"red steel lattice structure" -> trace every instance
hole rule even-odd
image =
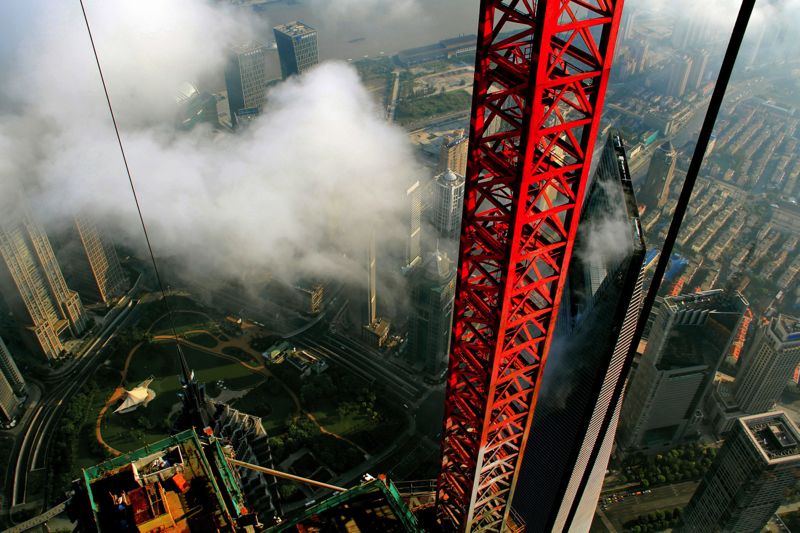
[[[469,156],[444,423],[442,449],[442,465],[437,488],[437,515],[444,529],[463,531],[499,531],[506,523],[558,309],[577,226],[580,202],[583,197],[624,0],[482,0],[471,121]]]

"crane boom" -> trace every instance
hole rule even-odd
[[[534,409],[577,228],[579,210],[586,185],[624,0],[481,0],[470,132],[470,140],[443,433],[441,467],[437,490],[437,516],[444,529],[459,531],[500,531],[507,519]]]

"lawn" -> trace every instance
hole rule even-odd
[[[155,376],[150,388],[156,393],[156,397],[146,406],[126,414],[113,414],[114,406],[105,414],[102,429],[103,437],[109,445],[121,451],[128,451],[167,436],[172,424],[170,416],[176,414],[180,387],[178,378],[179,366],[174,342],[169,341],[142,345],[132,358],[125,386],[131,388],[149,377]],[[206,384],[209,395],[214,396],[218,391],[216,381],[222,379],[227,387],[234,390],[243,390],[254,385],[264,378],[239,364],[183,345],[182,349],[198,381]]]
[[[294,403],[291,397],[287,395],[281,386],[275,383],[273,378],[252,389],[244,396],[231,402],[233,407],[246,413],[262,417],[263,426],[269,435],[277,435],[286,431],[287,427],[286,421],[294,411]]]
[[[173,322],[166,316],[159,319],[152,325],[151,332],[154,335],[173,335],[173,326],[178,335],[188,331],[199,330],[211,330],[216,327],[214,322],[202,311],[188,310],[181,310],[173,312]]]

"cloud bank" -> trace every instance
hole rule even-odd
[[[187,273],[249,282],[275,274],[288,281],[311,276],[361,280],[363,250],[370,231],[377,230],[384,241],[402,243],[404,186],[419,174],[404,131],[385,122],[351,66],[335,62],[322,64],[306,75],[277,85],[268,92],[264,113],[243,132],[233,135],[199,127],[189,132],[175,132],[175,92],[182,82],[200,83],[221,78],[226,48],[264,32],[241,14],[201,0],[156,1],[126,0],[112,3],[87,2],[87,9],[129,162],[156,255],[178,261]],[[53,225],[79,212],[93,212],[118,240],[142,245],[142,235],[79,7],[58,3],[45,10],[4,77],[15,81],[5,87],[2,98],[19,104],[0,118],[0,182],[23,181],[35,212]]]

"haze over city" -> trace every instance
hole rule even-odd
[[[9,531],[137,531],[584,532],[591,533],[800,531],[800,66],[795,28],[800,25],[800,0],[714,1],[518,0],[12,0],[0,3],[0,497],[0,526]]]

